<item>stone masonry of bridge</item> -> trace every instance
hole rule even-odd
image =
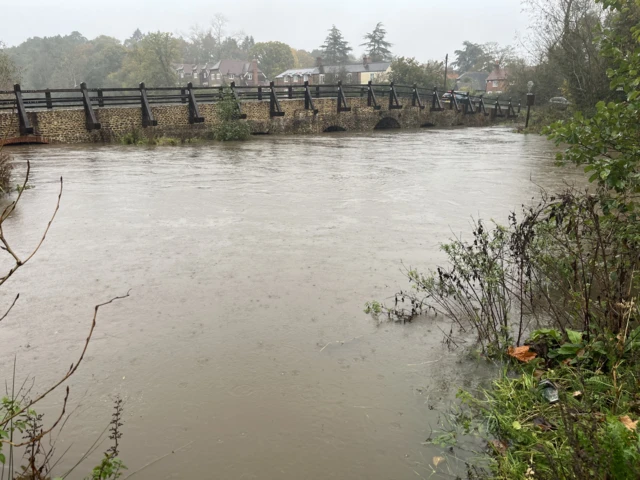
[[[247,120],[254,134],[305,134],[320,133],[327,130],[370,131],[377,127],[414,128],[437,126],[444,127],[461,125],[470,126],[481,126],[492,122],[493,118],[480,113],[468,114],[458,113],[454,110],[430,111],[429,106],[423,109],[411,106],[409,99],[401,99],[404,108],[389,110],[385,103],[379,111],[367,106],[367,98],[348,98],[351,111],[338,113],[336,99],[313,99],[318,114],[304,108],[304,100],[280,100],[280,106],[285,116],[270,118],[269,101],[254,101],[242,102],[241,109],[247,116]],[[84,109],[60,109],[29,112],[28,116],[36,134],[53,143],[83,143],[116,141],[129,132],[137,130],[147,135],[168,136],[184,139],[205,138],[217,121],[216,104],[201,103],[198,107],[205,123],[189,124],[188,105],[151,106],[151,110],[158,124],[154,127],[142,128],[142,109],[135,107],[105,107],[93,109],[102,128],[91,131],[87,131]],[[13,112],[2,112],[0,116],[0,139],[20,137],[17,114]]]

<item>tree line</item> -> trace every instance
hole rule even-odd
[[[195,24],[188,33],[178,36],[165,32],[142,32],[138,29],[123,42],[113,37],[102,35],[90,40],[78,32],[50,37],[33,37],[16,46],[7,48],[0,42],[0,88],[7,89],[19,81],[26,88],[38,89],[49,88],[73,88],[84,82],[94,87],[109,87],[132,86],[144,80],[148,86],[170,86],[179,83],[174,64],[212,64],[223,59],[251,61],[256,58],[268,79],[288,69],[314,67],[320,57],[325,65],[342,65],[358,61],[339,29],[332,26],[323,44],[310,52],[277,41],[255,42],[253,36],[242,33],[228,33],[225,17],[217,13],[205,28]],[[372,31],[364,36],[365,54],[374,61],[391,60],[390,44],[386,39],[386,30],[379,22]]]
[[[173,63],[212,64],[222,59],[249,60],[257,59],[263,72],[270,79],[288,69],[318,66],[318,59],[325,65],[341,66],[362,61],[354,56],[354,49],[335,25],[330,28],[323,44],[311,51],[297,49],[279,41],[255,42],[253,36],[242,33],[229,33],[226,19],[218,13],[205,28],[195,24],[188,33],[178,36],[164,32],[143,32],[137,30],[123,42],[110,36],[99,36],[90,40],[77,31],[63,36],[30,38],[18,46],[0,49],[0,88],[7,89],[19,81],[27,89],[76,87],[82,80],[93,87],[115,87],[136,85],[143,80],[149,86],[171,86],[179,83]],[[612,24],[612,13],[595,0],[524,0],[533,22],[519,54],[513,46],[502,46],[494,42],[482,43],[464,41],[460,49],[454,51],[449,69],[459,75],[468,72],[490,72],[497,66],[507,70],[509,76],[506,94],[519,99],[528,92],[527,83],[533,81],[538,105],[554,97],[566,97],[577,109],[588,110],[598,101],[612,98],[606,73],[611,64],[601,53],[600,33]],[[443,59],[422,62],[414,58],[395,55],[383,24],[378,22],[359,45],[372,62],[391,62],[391,74],[387,80],[402,84],[445,87],[445,67]],[[617,22],[616,27],[625,42],[630,42],[631,23]],[[473,90],[472,84],[447,80],[446,89]]]

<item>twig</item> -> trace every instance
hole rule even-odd
[[[94,442],[73,467],[66,472],[61,478],[64,479],[74,471],[80,464],[83,461],[90,455],[106,440],[102,438],[105,433],[109,427],[109,425],[107,425],[98,437]]]
[[[8,444],[14,447],[20,447],[33,444],[37,442],[54,429],[59,423],[62,419],[65,413],[70,390],[67,385],[62,410],[58,418],[51,427],[47,430],[43,430],[36,436],[32,438],[25,442],[19,443],[16,444],[9,440],[4,439],[0,439],[0,443]]]
[[[442,359],[441,357],[440,359],[429,361],[413,364],[407,364],[407,366],[418,366],[430,364],[436,363],[441,361]]]
[[[338,343],[343,344],[347,342],[355,340],[364,336],[365,335],[359,335],[361,336],[354,337],[350,340],[338,340],[333,342],[329,342],[321,348],[319,352],[321,352],[328,346],[333,343]]]
[[[4,425],[9,421],[25,412],[29,408],[40,401],[57,388],[76,372],[84,357],[96,326],[96,321],[99,308],[110,304],[115,301],[129,297],[130,291],[129,291],[124,295],[115,297],[104,303],[96,305],[94,309],[94,313],[90,330],[79,358],[75,364],[72,363],[70,368],[66,374],[56,383],[42,394],[35,399],[31,401],[15,414],[7,419],[3,420],[2,425]]]
[[[186,448],[195,442],[191,441],[183,446],[164,455],[148,463],[139,469],[131,473],[126,477],[125,476],[124,480],[130,479],[129,478],[161,460],[172,454],[174,454]]]
[[[8,315],[13,307],[17,301],[19,297],[19,295],[18,293],[13,302],[9,308],[5,313],[0,319],[0,322]]]
[[[30,162],[27,160],[27,171],[22,189],[21,188],[16,199],[8,205],[0,216],[0,241],[4,245],[1,248],[8,252],[14,259],[16,263],[5,276],[0,277],[0,285],[6,282],[17,270],[28,262],[37,252],[42,245],[55,218],[60,206],[63,189],[63,178],[60,176],[60,188],[55,209],[39,242],[25,260],[21,260],[19,256],[14,252],[4,235],[2,224],[14,210],[21,197],[26,187],[30,173]]]

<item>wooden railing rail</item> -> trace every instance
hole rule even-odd
[[[100,129],[100,124],[97,120],[95,109],[106,107],[138,107],[142,109],[144,127],[158,125],[152,114],[152,105],[188,104],[190,123],[200,123],[205,121],[199,112],[198,104],[219,102],[228,91],[236,101],[241,112],[243,102],[269,100],[271,117],[285,115],[280,104],[280,100],[303,100],[308,111],[318,112],[314,99],[335,99],[337,113],[351,111],[349,99],[366,98],[367,106],[381,110],[381,103],[388,102],[388,110],[400,109],[407,105],[423,109],[430,103],[430,111],[440,111],[447,107],[466,114],[489,114],[487,110],[492,109],[497,117],[516,117],[520,111],[520,103],[516,104],[510,99],[505,102],[497,98],[492,105],[487,106],[482,95],[477,96],[455,91],[444,92],[415,85],[375,84],[369,81],[367,85],[345,84],[341,83],[310,85],[308,81],[303,84],[276,85],[272,82],[267,86],[246,86],[233,83],[229,86],[194,86],[190,83],[185,86],[165,87],[146,87],[143,82],[136,88],[113,87],[89,88],[83,83],[77,88],[67,88],[36,90],[22,90],[20,85],[15,85],[13,90],[0,92],[0,110],[11,110],[18,114],[21,135],[33,133],[27,114],[28,110],[67,108],[84,108],[88,129]],[[242,119],[247,116],[241,113]]]

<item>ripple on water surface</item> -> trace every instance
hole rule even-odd
[[[17,348],[19,376],[36,373],[39,379],[63,372],[75,358],[87,331],[94,304],[131,289],[131,298],[103,309],[87,360],[72,381],[73,402],[82,406],[67,427],[60,452],[73,443],[65,461],[70,465],[110,419],[109,400],[116,392],[127,398],[122,455],[132,471],[171,451],[186,447],[137,474],[137,478],[215,478],[303,478],[376,479],[430,477],[432,456],[442,454],[439,448],[421,445],[460,385],[484,377],[481,367],[443,349],[438,326],[425,320],[409,325],[375,325],[362,311],[365,301],[385,298],[406,285],[400,270],[401,262],[426,269],[443,259],[437,245],[455,233],[468,232],[472,216],[505,220],[509,211],[534,196],[538,185],[554,188],[574,173],[553,167],[553,147],[542,138],[515,134],[502,127],[306,137],[264,137],[240,144],[208,144],[155,148],[93,145],[13,148],[17,162],[32,160],[32,185],[7,225],[7,233],[22,252],[36,242],[53,207],[59,175],[64,175],[65,187],[61,210],[44,246],[32,263],[5,286],[6,299],[21,291],[21,300],[1,329],[6,341]],[[14,352],[1,351],[2,365],[9,366]],[[445,479],[452,472],[442,464],[437,468]]]

